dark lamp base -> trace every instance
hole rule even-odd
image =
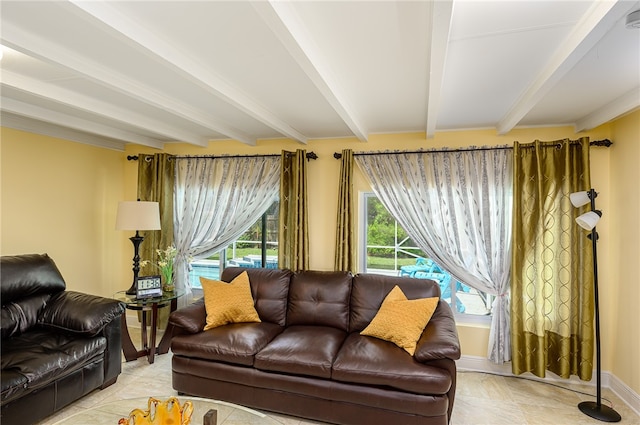
[[[601,404],[599,405],[595,402],[582,402],[578,404],[579,409],[585,414],[595,419],[606,422],[617,422],[621,421],[621,416],[613,409],[607,406]]]
[[[132,285],[126,292],[127,295],[135,295],[137,293],[136,289],[136,285],[134,282]]]

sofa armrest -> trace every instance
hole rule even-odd
[[[206,323],[206,312],[203,298],[194,302],[194,303],[179,309],[171,313],[169,317],[169,324],[175,327],[174,332],[183,333],[195,334],[203,331]]]
[[[104,327],[115,319],[119,318],[124,311],[124,304],[113,299],[71,291],[63,291],[52,297],[41,312],[38,318],[38,326],[62,332],[91,337],[101,332]]]
[[[418,342],[414,356],[417,361],[423,362],[440,359],[448,359],[455,360],[459,359],[461,354],[460,345],[453,313],[448,304],[444,301],[440,300],[438,305],[433,315],[424,330]]]

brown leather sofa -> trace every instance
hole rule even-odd
[[[447,424],[451,418],[456,386],[456,361],[460,355],[459,341],[451,308],[441,300],[418,342],[414,356],[390,342],[360,334],[376,314],[384,298],[395,285],[399,286],[409,299],[440,297],[440,287],[433,281],[368,274],[352,275],[346,272],[292,271],[268,269],[247,269],[234,267],[223,270],[222,280],[229,282],[245,269],[248,273],[255,306],[262,322],[230,324],[204,331],[206,311],[202,300],[172,313],[169,320],[172,334],[172,380],[174,389],[180,393],[222,400],[247,406],[336,424]]]
[[[440,296],[440,287],[433,281],[368,274],[308,271],[293,273],[287,270],[232,268],[224,269],[222,280],[229,282],[244,270],[248,273],[256,309],[262,322],[230,324],[204,331],[206,311],[202,300],[172,313],[170,317],[173,386],[179,393],[222,400],[251,407],[338,424],[447,424],[451,418],[456,386],[456,361],[460,356],[460,345],[451,308],[441,300],[418,342],[414,357],[392,343],[360,334],[376,314],[384,298],[396,284],[410,299]]]
[[[104,388],[114,383],[121,371],[121,325],[120,316],[125,310],[120,302],[111,299],[65,290],[66,285],[53,260],[47,255],[30,254],[14,256],[4,256],[0,258],[1,321],[1,410],[0,423],[28,425],[36,423],[97,388]]]

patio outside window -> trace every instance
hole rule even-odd
[[[406,276],[418,279],[431,279],[437,281],[440,285],[443,299],[456,308],[452,308],[457,317],[468,319],[472,316],[486,316],[488,324],[491,313],[492,296],[476,290],[455,279],[448,271],[443,269],[421,251],[373,193],[364,193],[362,197],[361,224],[361,248],[360,272],[400,276]],[[481,318],[476,320],[485,321]]]

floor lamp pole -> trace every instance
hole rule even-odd
[[[593,259],[594,287],[595,319],[596,356],[597,378],[597,402],[582,402],[578,404],[579,409],[585,414],[597,420],[608,422],[619,422],[622,418],[614,409],[602,404],[601,389],[601,354],[600,331],[599,306],[598,280],[597,257],[597,250],[596,246],[598,237],[595,226],[591,230],[590,238],[592,243]],[[596,211],[595,204],[595,198],[597,195],[592,188],[589,193],[591,204],[591,211]]]

